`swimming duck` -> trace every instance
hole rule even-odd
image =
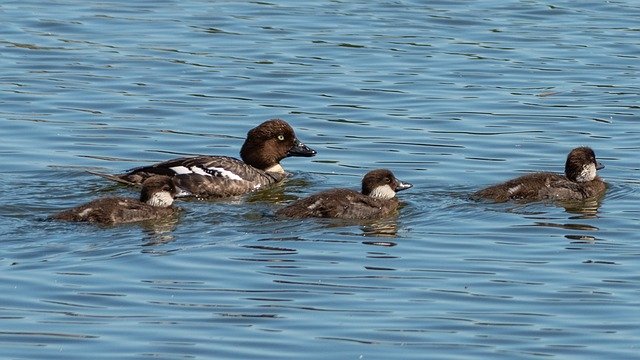
[[[289,205],[277,211],[276,215],[284,217],[297,218],[317,217],[324,218],[355,219],[374,219],[381,218],[390,214],[398,208],[399,203],[395,192],[411,188],[413,185],[398,180],[391,171],[384,169],[377,169],[367,173],[362,180],[362,192],[343,188],[326,190],[296,201]]]
[[[154,176],[145,180],[142,185],[141,195],[139,199],[120,197],[109,197],[97,199],[85,204],[66,210],[51,216],[50,218],[56,220],[97,223],[103,225],[112,225],[167,218],[179,210],[172,206],[175,196],[185,195],[182,190],[175,186],[172,178],[165,176]]]
[[[294,156],[312,157],[316,155],[316,151],[308,147],[298,140],[293,129],[286,121],[279,119],[271,119],[250,130],[240,151],[241,160],[226,156],[205,156],[185,157],[174,159],[151,165],[134,168],[123,174],[112,175],[102,174],[96,174],[109,179],[131,185],[139,184],[149,177],[155,175],[177,176],[175,181],[177,185],[194,196],[205,198],[216,198],[236,196],[267,187],[283,180],[287,175],[279,162],[287,157]]]
[[[606,191],[606,183],[597,175],[597,171],[605,167],[596,160],[595,152],[590,147],[579,147],[574,149],[568,154],[565,165],[565,175],[547,172],[541,172],[524,175],[506,182],[488,187],[475,193],[473,197],[486,199],[498,202],[505,202],[511,200],[528,202],[532,201],[553,200],[564,201],[589,199],[601,196]]]

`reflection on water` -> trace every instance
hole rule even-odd
[[[546,222],[536,222],[534,226],[552,227],[572,230],[595,231],[599,230],[597,229],[599,228],[592,226],[583,224],[569,223],[560,224],[556,223]]]
[[[596,241],[597,239],[596,237],[588,235],[565,235],[565,239],[566,238],[573,241],[571,242],[586,243],[592,243]]]
[[[589,199],[581,202],[563,203],[562,205],[568,213],[576,214],[576,216],[572,216],[571,219],[591,219],[597,217],[599,207],[601,206],[601,202],[603,198],[597,199]]]
[[[389,218],[373,222],[369,224],[361,226],[361,228],[364,236],[371,237],[387,237],[392,238],[397,237],[398,230],[397,217]]]
[[[165,244],[169,243],[175,240],[173,233],[176,229],[184,211],[181,211],[168,218],[151,221],[147,221],[140,223],[140,227],[143,229],[146,241],[143,244],[143,246],[151,246]]]

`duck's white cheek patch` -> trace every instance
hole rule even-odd
[[[584,182],[593,180],[595,178],[597,169],[595,165],[594,164],[584,165],[583,169],[577,179],[578,182]]]
[[[388,185],[382,185],[384,186],[379,186],[373,189],[373,190],[370,194],[371,197],[375,197],[379,198],[388,199],[394,198],[396,194],[394,190]]]
[[[147,203],[152,206],[161,207],[167,207],[171,205],[172,205],[173,201],[172,195],[167,192],[163,191],[164,192],[159,192],[153,195],[149,201]]]
[[[234,173],[223,168],[214,167],[210,167],[208,168],[207,168],[209,175],[213,174],[213,176],[217,176],[227,178],[233,180],[243,180],[241,177]]]

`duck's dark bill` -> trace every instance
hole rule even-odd
[[[316,151],[310,148],[296,139],[295,145],[288,151],[287,156],[292,156],[311,157],[316,155],[317,153]]]
[[[409,183],[400,181],[399,180],[397,186],[396,191],[398,191],[405,190],[410,188],[414,186],[413,185]]]

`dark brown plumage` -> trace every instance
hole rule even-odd
[[[173,197],[180,191],[175,186],[171,178],[164,176],[155,176],[146,180],[143,184],[140,199],[136,199],[120,197],[110,197],[98,199],[82,205],[66,210],[51,216],[51,219],[67,221],[87,222],[105,225],[110,225],[166,218],[176,213],[177,208],[172,207]]]
[[[593,150],[587,147],[579,147],[574,149],[568,154],[565,166],[565,175],[546,172],[542,172],[524,175],[506,182],[488,187],[475,193],[473,197],[491,200],[498,202],[503,202],[513,200],[527,202],[531,201],[554,200],[564,201],[573,200],[583,200],[600,196],[606,191],[606,184],[596,174],[596,170],[603,168],[597,161]]]
[[[362,193],[349,189],[333,189],[320,192],[309,197],[298,200],[276,212],[276,215],[285,217],[296,218],[318,217],[325,218],[356,219],[375,219],[385,217],[396,211],[400,203],[394,193],[409,188],[413,185],[397,180],[391,171],[384,169],[377,169],[366,174],[362,181]]]
[[[249,131],[240,152],[242,160],[226,156],[204,156],[186,157],[174,159],[152,165],[135,168],[124,174],[113,175],[103,174],[95,174],[111,180],[130,185],[138,185],[151,176],[157,175],[176,176],[180,187],[197,197],[223,197],[236,196],[267,187],[284,179],[286,175],[279,162],[288,156],[313,156],[317,153],[298,140],[292,127],[282,119],[273,119],[262,123]]]

